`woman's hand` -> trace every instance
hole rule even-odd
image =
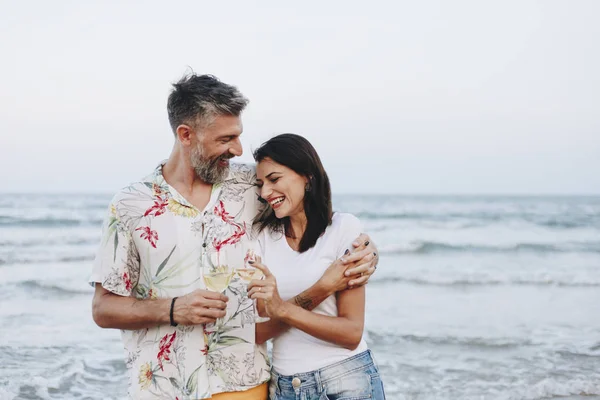
[[[287,312],[287,303],[282,300],[278,292],[276,278],[265,265],[262,264],[260,259],[258,256],[255,262],[249,261],[252,266],[258,269],[263,273],[265,278],[262,280],[253,279],[248,286],[248,295],[251,299],[255,299],[262,304],[258,304],[259,309],[264,309],[268,317],[275,319],[281,318]]]

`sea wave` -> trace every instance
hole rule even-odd
[[[420,343],[438,345],[449,345],[474,348],[486,349],[506,349],[517,348],[525,346],[535,346],[536,344],[528,339],[514,338],[494,338],[472,337],[442,336],[410,334],[401,334],[387,335],[371,330],[367,330],[367,336],[370,342],[376,346],[389,344],[393,345],[398,344],[398,340],[413,343]]]
[[[460,252],[483,253],[506,253],[525,252],[548,253],[563,253],[567,252],[586,253],[600,253],[600,242],[569,242],[558,244],[536,243],[519,243],[507,245],[458,244],[451,244],[439,242],[427,241],[415,241],[410,243],[384,246],[380,248],[380,254],[392,254],[396,255],[407,254],[424,254],[441,253]]]
[[[31,248],[52,245],[69,245],[71,246],[99,244],[99,234],[98,237],[90,238],[64,237],[58,237],[48,236],[31,239],[27,238],[18,240],[10,239],[0,240],[0,248],[4,247],[13,248]]]
[[[532,278],[528,279],[522,278],[508,278],[504,279],[484,278],[462,278],[454,279],[432,278],[400,277],[387,277],[377,278],[376,274],[371,281],[372,284],[382,284],[405,283],[421,286],[457,287],[474,286],[538,286],[545,287],[549,286],[564,287],[600,287],[600,281],[586,280],[573,280],[553,278]]]
[[[18,287],[33,295],[50,296],[54,298],[66,296],[69,297],[75,295],[88,295],[92,292],[89,287],[83,285],[81,289],[70,288],[51,283],[34,280],[25,280],[27,281],[22,281],[17,284]]]
[[[559,354],[565,357],[577,357],[582,358],[580,357],[589,358],[596,358],[596,359],[600,358],[600,352],[591,350],[587,351],[558,351],[558,355]]]
[[[48,263],[56,263],[89,262],[94,260],[95,256],[94,254],[55,255],[49,254],[41,254],[39,255],[22,256],[20,255],[0,255],[0,265],[18,265],[25,264]]]
[[[511,222],[522,222],[543,227],[557,229],[592,228],[600,228],[600,216],[593,214],[589,215],[585,214],[552,216],[544,214],[530,214],[499,212],[498,213],[456,212],[443,213],[409,212],[378,212],[365,211],[356,213],[356,216],[364,220],[412,220],[416,221],[446,223],[453,221],[463,221],[466,223],[459,228],[484,226],[494,223],[502,222],[506,223]]]
[[[2,383],[0,380],[0,399],[23,399],[27,398],[36,399],[81,399],[100,398],[109,400],[123,399],[126,392],[126,368],[122,358],[111,360],[95,361],[95,367],[89,367],[87,362],[82,360],[80,354],[86,354],[87,349],[52,347],[48,347],[43,353],[34,348],[20,348],[18,359],[31,359],[35,356],[39,366],[35,366],[25,369],[17,363],[10,370],[6,386],[2,387]],[[4,362],[8,357],[3,357]]]
[[[600,395],[600,382],[597,377],[592,377],[585,379],[571,379],[564,381],[559,378],[546,378],[532,385],[530,384],[523,385],[523,388],[515,388],[499,398],[505,400],[535,400],[555,398],[560,398],[570,396],[579,396],[583,397]]]
[[[55,217],[47,216],[35,218],[25,218],[9,216],[0,216],[0,227],[33,227],[56,228],[64,227],[85,226],[101,226],[103,220],[98,218],[73,218]]]

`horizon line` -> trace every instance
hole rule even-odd
[[[374,192],[366,193],[341,191],[339,192],[332,192],[332,196],[339,195],[353,195],[369,197],[374,196],[394,196],[417,197],[429,196],[432,197],[461,197],[465,196],[478,197],[492,196],[503,197],[600,197],[600,192],[596,193],[520,193],[500,192],[482,193],[470,192],[454,193],[432,192]],[[116,192],[102,191],[11,191],[0,191],[1,195],[104,195],[108,196],[116,194]]]

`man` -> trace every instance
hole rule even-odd
[[[252,245],[248,232],[260,205],[256,191],[254,170],[251,166],[230,164],[230,158],[243,154],[240,139],[242,131],[241,114],[249,101],[236,89],[211,76],[191,74],[176,83],[168,101],[169,120],[175,136],[175,143],[169,159],[157,167],[152,174],[120,191],[112,200],[103,230],[103,239],[94,263],[91,282],[95,287],[93,318],[100,327],[121,329],[129,371],[129,397],[136,399],[170,399],[237,398],[265,398],[270,369],[265,347],[256,345],[252,303],[238,280],[233,280],[226,295],[204,289],[200,270],[203,263],[221,257],[238,266],[243,265],[243,251]],[[314,286],[290,301],[310,310],[335,291],[366,283],[376,266],[375,248],[363,234],[355,244],[356,250],[342,263],[336,262]]]

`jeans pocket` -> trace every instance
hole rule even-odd
[[[384,390],[383,383],[381,379],[381,376],[377,373],[378,374],[373,374],[370,376],[372,392],[371,395],[373,400],[385,400],[386,398]]]
[[[325,396],[321,399],[334,400],[362,400],[371,399],[372,395],[371,376],[363,370],[359,370],[330,380],[325,383]]]

